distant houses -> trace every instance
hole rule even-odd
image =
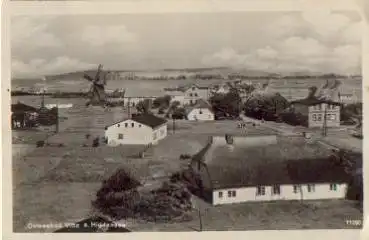
[[[122,144],[125,145],[147,145],[156,144],[167,136],[167,121],[151,114],[136,114],[130,118],[124,119],[118,122],[113,123],[105,128],[105,137],[107,145],[114,146]]]
[[[200,98],[194,106],[189,105],[185,108],[186,112],[186,116],[187,120],[194,121],[210,121],[215,120],[215,116],[211,105],[206,101]]]
[[[37,122],[38,114],[37,109],[31,106],[24,104],[20,102],[15,103],[17,104],[12,104],[11,107],[11,128],[14,129],[25,129],[35,127]]]
[[[192,158],[190,169],[199,176],[202,196],[214,205],[259,201],[339,199],[345,198],[350,178],[341,165],[332,158],[332,151],[317,144],[307,144],[304,139],[280,139],[275,136],[262,136],[236,137],[227,135],[211,137],[209,143]]]
[[[341,104],[337,102],[322,99],[318,99],[314,97],[308,98],[294,101],[290,102],[295,113],[298,113],[307,118],[306,126],[310,128],[315,127],[323,127],[324,125],[327,127],[340,127],[340,108]]]

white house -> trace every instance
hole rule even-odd
[[[178,101],[183,105],[187,105],[187,104],[191,105],[196,104],[197,100],[202,99],[208,99],[210,93],[208,87],[195,84],[192,84],[188,85],[175,88],[165,88],[164,90],[166,94],[172,97],[172,101]]]
[[[260,136],[238,137],[227,136],[223,137],[211,137],[209,143],[194,156],[191,163],[191,169],[200,175],[203,197],[214,205],[259,201],[294,200],[340,199],[345,198],[348,186],[349,178],[343,167],[332,158],[332,150],[325,148],[317,143],[307,143],[305,139],[297,137],[290,139],[273,136]]]
[[[123,120],[112,124],[105,128],[105,138],[108,145],[112,146],[121,145],[119,144],[128,145],[145,145],[156,144],[167,136],[167,125],[166,120],[155,116],[151,114],[137,114],[128,119]]]
[[[308,98],[292,101],[291,104],[295,113],[299,113],[307,118],[307,122],[305,125],[310,128],[317,127],[323,127],[325,123],[327,127],[340,127],[340,103],[327,100],[322,100],[312,97],[313,98]]]
[[[206,101],[201,99],[197,101],[197,103],[193,106],[188,106],[186,109],[186,116],[187,120],[196,121],[211,121],[215,119],[215,116],[212,110],[212,108],[210,104]]]

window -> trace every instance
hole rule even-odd
[[[131,126],[134,127],[134,123],[131,123]]]
[[[218,192],[219,199],[220,198],[224,197],[223,196],[223,192],[219,191],[221,192]]]
[[[330,190],[333,191],[337,191],[337,185],[335,184],[330,184]]]
[[[127,128],[128,127],[128,123],[125,123],[125,127]]]
[[[272,195],[280,195],[280,185],[274,185],[272,188]]]
[[[293,191],[294,193],[298,193],[300,189],[301,188],[297,185],[293,185]]]
[[[139,124],[138,127],[141,127],[143,125]]]
[[[124,137],[124,135],[120,133],[118,135],[118,139],[123,139]]]
[[[120,124],[117,124],[117,127],[120,127]]]
[[[315,185],[313,184],[308,184],[307,187],[307,191],[310,192],[315,192]]]
[[[156,140],[157,136],[157,133],[155,131],[153,134],[153,140]]]
[[[199,114],[202,114],[203,113],[201,109],[199,112]]]
[[[196,93],[193,94],[195,95],[193,96],[198,97],[198,94]]]
[[[317,121],[322,121],[322,114],[317,114]]]
[[[331,120],[336,120],[336,115],[335,114],[331,114],[330,119]]]
[[[191,98],[193,95],[192,93],[189,94]]]
[[[316,114],[314,114],[312,115],[313,121],[315,121],[317,120]]]
[[[165,133],[165,130],[162,129],[160,132],[160,134],[162,137]]]
[[[257,187],[257,191],[256,195],[260,196],[261,195],[265,195],[265,186],[259,186]]]
[[[192,91],[196,90],[195,89],[195,87],[192,87]]]
[[[230,190],[232,191],[228,191],[228,197],[236,197],[236,191],[234,190]]]

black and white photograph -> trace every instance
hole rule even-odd
[[[18,233],[99,232],[175,232],[344,229],[363,229],[363,138],[362,17],[355,11],[315,11],[266,11],[93,14],[17,15],[10,18],[11,78],[11,110],[10,123],[12,147],[13,232]]]

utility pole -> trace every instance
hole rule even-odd
[[[130,108],[131,106],[130,99],[129,97],[127,102],[128,110],[128,118],[131,118],[131,113]]]
[[[176,128],[175,123],[175,118],[173,118],[173,113],[172,115],[173,129],[173,134],[175,134],[175,126]]]
[[[202,232],[203,228],[202,219],[201,210],[200,212],[200,207],[198,207],[199,222],[199,231]]]
[[[56,119],[55,132],[58,133],[59,131],[59,107],[57,103],[56,106]]]
[[[324,115],[323,114],[324,119],[323,120],[322,135],[323,137],[327,136],[327,112],[328,104],[325,104]]]

